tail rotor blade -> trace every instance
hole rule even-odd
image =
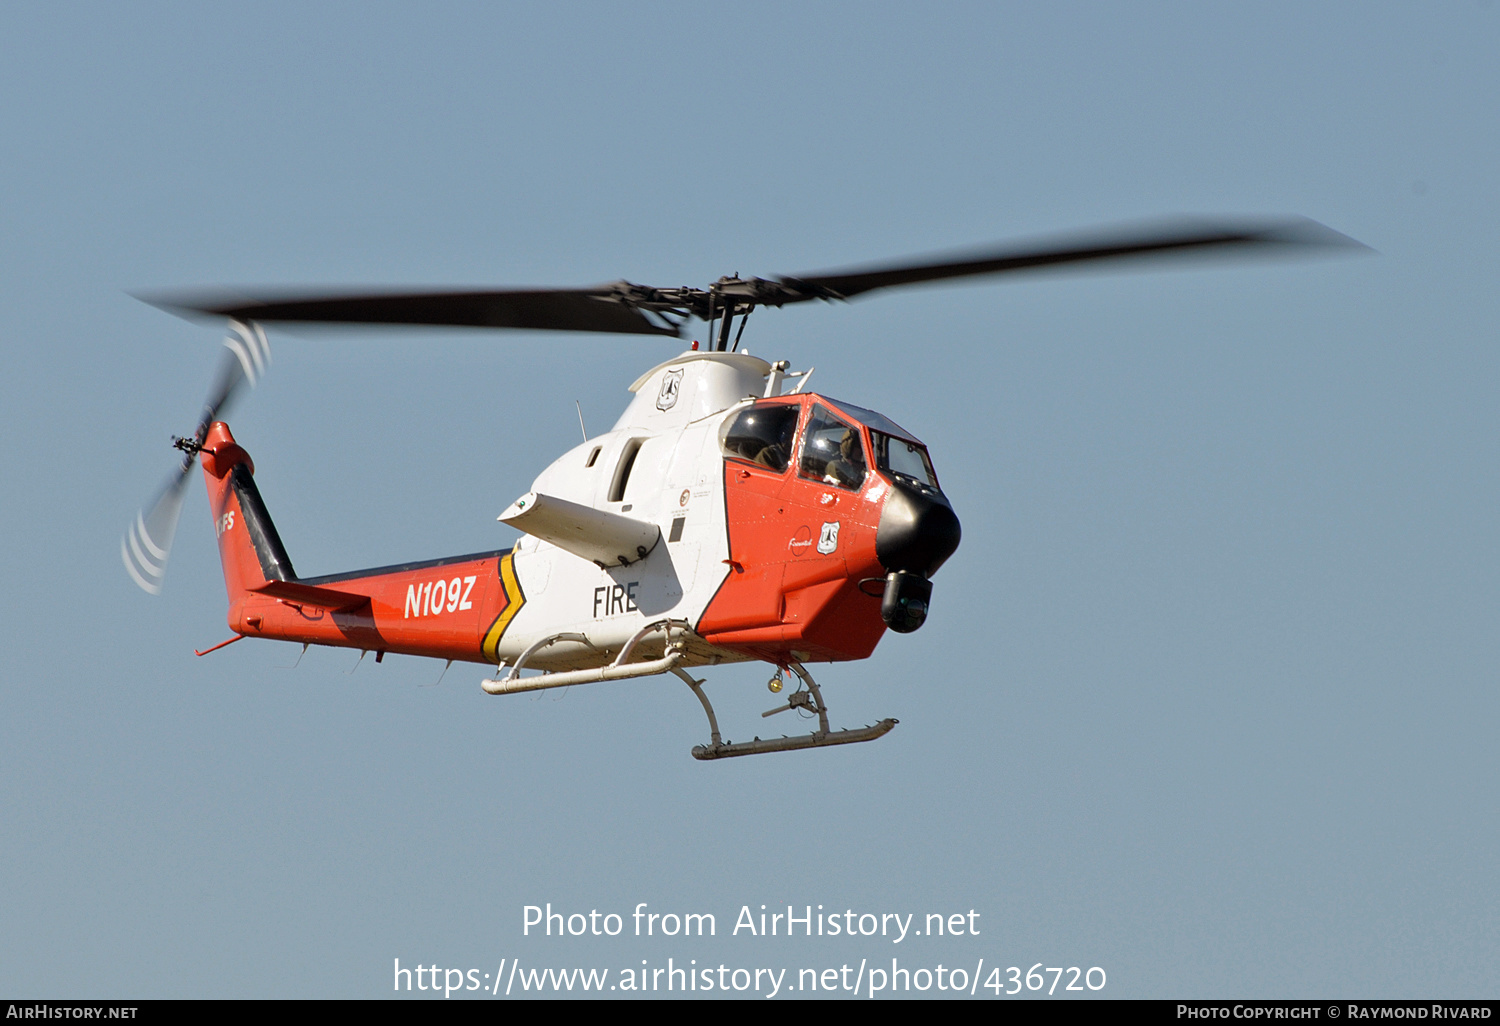
[[[271,363],[270,346],[263,330],[257,323],[232,320],[223,344],[225,348],[212,388],[202,410],[194,435],[191,439],[177,439],[174,444],[185,453],[180,467],[167,481],[153,504],[139,513],[122,538],[121,553],[125,568],[137,585],[150,594],[160,593],[190,474],[211,424],[222,416],[246,385],[255,386]]]
[[[245,384],[254,387],[271,362],[269,343],[260,324],[231,320],[229,332],[222,342],[226,351],[222,358],[214,386],[205,404],[200,420],[199,431],[205,433],[209,425],[228,409],[235,397]]]
[[[141,511],[122,538],[121,551],[125,568],[137,585],[150,594],[159,594],[164,580],[167,564],[182,506],[191,463],[196,461],[190,458],[189,464],[171,477],[150,509]]]

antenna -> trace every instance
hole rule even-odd
[[[580,425],[583,436],[583,441],[587,444],[588,438],[586,428],[584,424],[584,419],[581,410],[581,403],[575,398],[575,406],[577,407]]]

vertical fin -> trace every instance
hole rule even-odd
[[[253,479],[254,465],[248,454],[234,440],[226,424],[216,421],[207,432],[201,457],[229,600],[232,606],[248,591],[272,581],[295,581],[296,575]]]

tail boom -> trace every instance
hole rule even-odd
[[[307,579],[298,579],[256,487],[249,455],[235,443],[226,424],[214,423],[205,441],[202,459],[229,600],[228,624],[238,635],[484,663],[493,662],[502,633],[525,601],[507,551],[487,552]]]

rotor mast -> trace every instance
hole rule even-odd
[[[756,304],[753,299],[746,301],[732,292],[730,286],[749,284],[735,275],[721,278],[709,288],[711,309],[717,308],[721,320],[718,326],[717,336],[712,345],[713,349],[722,352],[731,350],[730,334],[736,314],[740,317],[740,326],[733,343],[733,350],[737,348],[749,316]]]

